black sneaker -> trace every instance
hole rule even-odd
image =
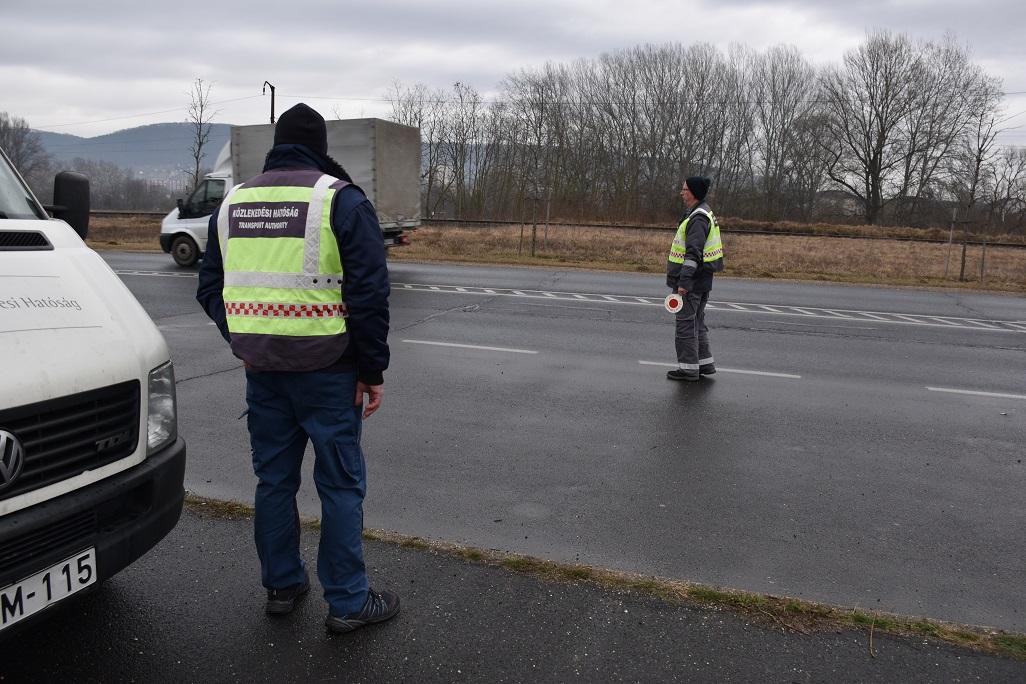
[[[700,380],[700,376],[699,371],[678,369],[673,369],[675,370],[668,371],[666,377],[671,380],[692,382]]]
[[[367,625],[386,621],[396,616],[400,611],[400,600],[397,594],[386,590],[377,594],[373,589],[369,589],[365,604],[359,613],[339,617],[329,614],[324,622],[328,631],[336,634],[347,633]]]
[[[711,375],[716,373],[716,369],[714,364],[711,363],[700,366],[699,371],[699,375]]]
[[[302,584],[282,589],[267,589],[267,595],[266,612],[270,615],[284,615],[293,612],[297,600],[308,592],[310,587],[308,575],[304,575],[304,580]]]

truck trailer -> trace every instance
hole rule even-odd
[[[386,247],[406,244],[409,237],[403,233],[420,225],[420,129],[374,118],[326,120],[328,154],[342,165],[375,206]],[[230,139],[217,157],[213,171],[207,175],[187,199],[182,200],[162,221],[160,239],[162,250],[171,254],[178,266],[191,267],[201,258],[205,250],[210,216],[233,186],[261,174],[264,158],[273,145],[274,124],[245,126],[232,126]]]

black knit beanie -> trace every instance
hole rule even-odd
[[[292,107],[280,116],[275,127],[273,144],[276,146],[282,144],[301,144],[321,155],[327,155],[327,135],[325,121],[321,115],[305,104],[301,103]]]
[[[687,187],[699,202],[704,201],[711,183],[710,179],[706,177],[694,176],[686,179],[685,183]]]

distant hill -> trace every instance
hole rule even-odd
[[[193,163],[190,151],[194,135],[191,124],[182,122],[147,125],[90,138],[44,131],[36,131],[45,150],[56,160],[67,161],[77,158],[109,162],[126,169],[132,169],[147,178],[164,179],[175,176],[192,167]],[[230,126],[226,124],[212,124],[209,139],[205,146],[203,165],[208,168],[213,166],[218,154],[230,138]]]

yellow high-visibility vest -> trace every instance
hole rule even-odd
[[[264,368],[282,367],[296,370],[323,367],[340,355],[337,339],[346,333],[342,289],[343,270],[340,251],[331,223],[332,201],[342,181],[317,171],[269,171],[233,189],[225,199],[218,217],[218,233],[224,268],[223,296],[233,351],[241,358]],[[278,358],[298,354],[309,356],[306,361]]]
[[[687,226],[691,217],[700,213],[707,216],[710,224],[710,228],[703,249],[703,263],[710,263],[723,258],[723,247],[718,224],[712,212],[698,207],[684,219],[680,224],[672,242],[668,259],[672,263],[685,264]],[[697,267],[699,263],[692,264]]]

